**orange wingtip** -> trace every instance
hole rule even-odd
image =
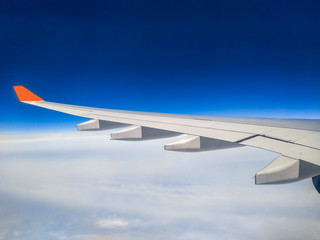
[[[45,101],[27,89],[22,86],[15,86],[13,87],[18,97],[21,102],[24,101]]]

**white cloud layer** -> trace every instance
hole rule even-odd
[[[254,184],[253,175],[275,158],[277,154],[247,147],[210,152],[194,153],[163,152],[162,145],[174,139],[167,139],[139,142],[109,141],[107,132],[73,132],[69,133],[26,134],[9,134],[0,136],[0,239],[154,239],[315,239],[320,239],[320,197],[313,188],[310,180],[284,185],[258,186]]]
[[[106,229],[115,228],[119,228],[126,227],[128,226],[128,222],[125,221],[120,219],[100,219],[96,221],[95,224],[98,228],[108,228]]]

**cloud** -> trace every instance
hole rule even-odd
[[[125,221],[120,219],[100,219],[96,221],[95,224],[98,228],[108,228],[106,229],[113,228],[121,228],[126,227],[128,226],[128,222]]]
[[[253,175],[275,158],[277,154],[248,147],[199,153],[187,153],[167,152],[162,149],[162,145],[175,139],[165,139],[152,141],[134,142],[110,141],[107,132],[75,132],[69,133],[19,134],[2,135],[0,153],[0,239],[151,239],[284,239],[316,239],[320,237],[319,206],[320,199],[309,180],[283,185],[260,186],[254,185]],[[14,236],[18,231],[20,236]]]

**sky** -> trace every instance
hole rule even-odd
[[[5,0],[0,2],[0,50],[1,108],[4,112],[0,119],[0,126],[2,130],[16,129],[23,125],[30,129],[68,126],[82,120],[78,118],[18,104],[11,86],[22,85],[49,101],[108,108],[174,113],[238,116],[296,118],[319,118],[320,88],[320,30],[319,1],[129,1],[41,1]]]
[[[118,240],[153,239],[320,239],[319,210],[319,195],[314,189],[310,179],[288,185],[256,186],[254,182],[254,174],[275,159],[277,154],[249,147],[198,153],[179,153],[163,151],[162,145],[175,139],[166,139],[143,142],[109,141],[109,131],[93,132],[76,132],[76,124],[88,120],[19,103],[12,87],[16,85],[24,86],[47,101],[95,107],[169,113],[229,116],[320,119],[320,87],[320,28],[319,1],[156,1],[118,1],[50,0],[46,1],[2,0],[0,4],[0,109],[0,239],[114,239]]]

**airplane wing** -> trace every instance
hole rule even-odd
[[[49,102],[45,101],[22,86],[13,86],[20,101],[32,105],[90,119],[90,120],[78,125],[78,130],[101,130],[118,128],[122,127],[122,129],[111,134],[111,139],[118,140],[146,140],[184,134],[180,140],[165,145],[163,149],[173,151],[203,151],[245,146],[251,146],[279,153],[281,155],[267,166],[255,174],[255,184],[273,184],[293,182],[308,178],[312,178],[316,190],[320,193],[320,120],[275,119],[259,118],[208,117],[202,116],[166,114],[95,108]]]

